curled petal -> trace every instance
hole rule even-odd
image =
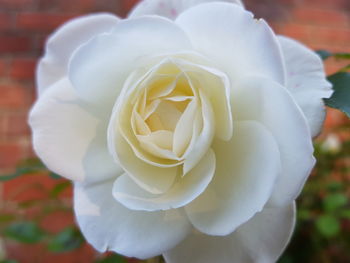
[[[287,89],[277,83],[262,77],[251,76],[237,82],[237,92],[232,98],[234,117],[238,120],[254,120],[259,122],[269,130],[277,142],[281,156],[282,172],[277,181],[272,197],[274,203],[280,205],[284,205],[289,203],[296,199],[300,192],[315,163],[315,159],[312,154],[314,150],[310,133],[305,117]]]
[[[264,263],[276,262],[284,250],[290,239],[294,229],[296,212],[294,203],[282,207],[266,208],[261,212],[257,214],[250,220],[241,226],[233,233],[224,237],[210,236],[197,232],[191,234],[175,248],[163,254],[164,257],[168,263],[211,263],[215,262],[226,263],[255,263],[259,262]]]
[[[217,164],[214,178],[207,188],[200,196],[185,207],[188,216],[192,224],[199,230],[204,233],[211,235],[227,235],[233,232],[235,229],[261,211],[269,198],[274,187],[276,178],[280,174],[281,170],[278,147],[270,132],[259,123],[252,121],[246,121],[242,122],[236,122],[234,135],[230,141],[216,140],[212,146],[216,156]]]
[[[38,94],[41,95],[43,91],[59,80],[67,75],[69,60],[75,50],[81,45],[85,43],[95,36],[109,31],[116,26],[120,19],[115,16],[110,14],[102,14],[87,15],[72,20],[62,26],[52,35],[49,38],[46,45],[45,55],[39,62],[37,70],[37,82]]]
[[[322,127],[325,116],[325,108],[323,98],[329,98],[333,92],[331,88],[332,86],[326,79],[323,63],[319,56],[316,53],[300,43],[296,41],[286,37],[279,36],[278,39],[281,45],[284,57],[287,74],[287,84],[286,86],[303,112],[308,122],[312,137],[314,137],[318,135]]]
[[[130,257],[135,257],[143,259],[156,256],[172,248],[184,239],[190,231],[191,227],[188,221],[181,210],[175,209],[166,211],[154,212],[134,211],[126,208],[113,198],[112,193],[113,181],[105,181],[102,183],[89,185],[75,184],[74,189],[74,208],[78,224],[83,234],[89,243],[96,249],[101,252],[108,250]]]
[[[215,155],[213,151],[209,150],[199,163],[186,176],[179,178],[174,184],[166,193],[159,195],[153,195],[138,187],[130,178],[127,174],[125,174],[117,179],[114,185],[113,194],[118,201],[130,209],[135,210],[155,211],[160,210],[165,210],[182,207],[193,200],[204,191],[214,176],[215,170]]]
[[[179,14],[187,9],[199,4],[212,2],[219,1],[237,4],[243,6],[242,0],[166,0],[168,1],[162,0],[144,0],[137,4],[134,8],[129,15],[129,17],[135,17],[145,15],[159,15],[167,17],[171,19],[175,19]]]
[[[33,145],[36,152],[50,170],[69,179],[80,181],[84,180],[93,181],[105,180],[105,178],[114,177],[120,174],[121,170],[108,153],[105,133],[101,133],[100,128],[101,120],[87,112],[79,101],[69,81],[65,78],[50,87],[37,101],[30,113],[29,122],[33,132]],[[90,159],[93,155],[94,164],[92,167]]]

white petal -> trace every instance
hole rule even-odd
[[[97,118],[87,112],[78,100],[75,93],[68,80],[65,78],[50,87],[38,100],[31,111],[29,121],[33,134],[33,143],[35,151],[51,171],[72,180],[83,180],[96,181],[105,179],[106,177],[119,175],[121,171],[118,165],[114,163],[112,157],[108,154],[108,150],[106,140],[106,127],[101,135],[100,129],[101,123]]]
[[[193,200],[204,191],[212,179],[215,172],[215,155],[213,151],[209,150],[199,163],[185,176],[178,179],[178,180],[170,190],[161,195],[152,195],[139,188],[130,178],[127,174],[124,175],[118,178],[114,185],[113,194],[118,201],[127,207],[133,210],[140,210],[151,211],[164,210],[182,207]]]
[[[184,49],[191,49],[191,45],[185,34],[179,27],[169,20],[159,17],[144,17],[120,21],[111,34],[106,34],[98,36],[79,48],[71,60],[69,67],[69,76],[79,95],[88,101],[95,103],[100,103],[105,106],[112,106],[121,90],[125,81],[129,75],[137,66],[138,60],[147,55],[158,54],[164,52],[171,52]]]
[[[227,142],[220,140],[214,141],[213,148],[216,155],[217,167],[214,178],[205,192],[192,202],[185,207],[190,220],[195,227],[202,232],[211,235],[227,235],[231,233],[239,226],[253,217],[255,213],[260,212],[269,198],[275,184],[275,180],[281,171],[278,147],[269,131],[260,124],[253,121],[248,121],[244,122],[235,122],[235,130],[232,139]]]
[[[149,192],[155,194],[160,194],[168,191],[173,184],[178,173],[179,167],[169,167],[165,168],[154,166],[145,162],[136,156],[128,142],[124,139],[122,135],[117,131],[113,136],[114,137],[110,136],[109,146],[110,150],[114,156],[115,160],[119,162],[120,164],[137,185]]]
[[[278,38],[282,48],[283,54],[285,58],[285,63],[287,74],[287,87],[302,110],[306,117],[313,137],[317,136],[320,132],[325,118],[325,107],[322,98],[329,98],[332,94],[331,84],[326,79],[323,63],[319,56],[316,53],[300,43],[296,41],[286,37],[279,36]]]
[[[188,35],[193,45],[196,50],[209,58],[215,63],[215,67],[226,73],[229,77],[232,84],[237,78],[253,73],[263,75],[272,79],[281,84],[285,83],[285,71],[279,44],[276,37],[271,29],[264,20],[256,20],[251,13],[236,5],[216,2],[207,4],[199,5],[184,12],[175,21]]]
[[[116,16],[109,14],[95,14],[80,17],[72,20],[60,27],[47,41],[45,54],[38,64],[37,75],[37,86],[39,95],[47,88],[63,77],[67,74],[68,63],[71,56],[75,49],[97,35],[109,31],[116,26],[119,20]]]
[[[311,137],[305,117],[287,90],[278,84],[266,78],[250,76],[237,83],[237,92],[233,97],[232,105],[234,114],[234,118],[241,120],[255,120],[259,122],[269,129],[278,144],[281,155],[282,173],[279,177],[273,195],[273,200],[276,204],[283,205],[287,204],[294,200],[299,194],[315,163],[315,159],[313,156],[313,146]]]
[[[167,263],[211,263],[215,262],[224,263],[269,263],[276,262],[284,250],[289,241],[293,231],[295,222],[295,203],[284,207],[266,208],[261,212],[257,214],[249,221],[238,228],[235,232],[230,235],[223,237],[208,236],[197,232],[192,234],[175,248],[163,254]]]
[[[88,242],[94,246],[94,248],[101,252],[108,250],[116,252],[126,256],[141,258],[143,259],[156,256],[167,250],[171,249],[186,237],[190,230],[190,225],[188,221],[181,210],[170,210],[162,212],[143,212],[130,210],[126,208],[114,199],[112,195],[112,191],[113,181],[105,181],[104,183],[87,186],[76,184],[74,188],[74,208],[77,220],[81,230]]]
[[[196,5],[210,2],[219,1],[237,4],[243,7],[242,0],[166,0],[144,0],[137,4],[134,8],[129,15],[129,17],[135,17],[145,15],[159,15],[174,19],[181,13],[187,9]]]

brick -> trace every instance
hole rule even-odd
[[[27,104],[27,101],[25,93],[23,88],[19,86],[15,85],[8,85],[2,84],[4,85],[0,85],[0,95],[1,93],[0,100],[0,109],[16,109],[23,108],[23,106]]]
[[[312,26],[314,27],[310,27],[310,39],[311,43],[318,44],[325,44],[330,46],[337,45],[341,45],[348,46],[350,42],[350,29],[344,29],[328,27],[320,27]]]
[[[12,24],[12,16],[8,14],[4,13],[0,13],[0,31],[11,31],[9,30],[13,29]]]
[[[60,11],[67,12],[76,12],[77,8],[79,11],[80,12],[88,12],[93,10],[95,6],[95,0],[71,0],[69,1],[58,1],[58,7]],[[50,2],[52,1],[50,0],[45,0]]]
[[[51,31],[57,28],[57,27],[65,22],[70,19],[76,16],[76,15],[71,14],[57,13],[19,13],[16,20],[16,25],[18,29],[30,30],[31,31],[46,32]]]
[[[295,20],[299,23],[305,23],[313,25],[321,25],[330,26],[345,27],[349,25],[349,19],[347,15],[341,10],[320,9],[300,7],[301,8],[295,8],[293,12],[293,16]]]
[[[5,59],[0,59],[0,79],[7,76],[8,64],[7,60]]]
[[[289,37],[294,38],[303,42],[307,42],[308,41],[310,36],[309,27],[306,25],[297,24],[293,23],[289,23],[282,26],[279,29],[281,34]]]
[[[124,10],[125,13],[129,12],[139,1],[140,3],[140,0],[122,0],[122,6]]]
[[[10,77],[14,79],[25,80],[30,80],[34,78],[34,74],[36,65],[36,59],[31,58],[27,58],[25,59],[14,59],[12,63],[10,73]]]
[[[0,143],[0,169],[10,169],[14,168],[21,158],[21,148],[19,144],[7,142],[2,142],[4,143]]]
[[[0,36],[0,53],[6,53],[23,52],[27,52],[31,50],[31,40],[29,37],[13,36]]]
[[[28,114],[26,113],[13,113],[11,114],[9,113],[5,115],[5,125],[6,129],[5,132],[5,136],[10,137],[16,137],[25,136],[30,134],[30,131],[28,123]]]
[[[341,9],[346,7],[349,5],[349,1],[347,0],[304,0],[301,4],[301,5],[308,6],[324,7],[328,8],[337,9]]]
[[[15,10],[22,9],[27,9],[34,6],[35,0],[1,0],[0,3],[0,9],[17,9]]]

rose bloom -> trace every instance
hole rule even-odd
[[[75,19],[62,26],[48,39],[45,54],[38,64],[37,75],[38,99],[29,115],[35,151],[51,171],[74,181],[74,210],[78,224],[87,241],[100,252],[113,251],[126,256],[144,259],[162,254],[168,263],[183,263],[276,262],[289,241],[295,224],[295,201],[314,165],[312,138],[319,133],[326,113],[322,99],[331,97],[331,85],[326,81],[322,63],[318,56],[301,44],[286,37],[276,36],[264,20],[255,18],[238,0],[224,1],[197,0],[187,1],[145,0],[137,5],[126,20],[109,14],[96,14]]]

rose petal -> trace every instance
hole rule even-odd
[[[293,204],[283,207],[266,208],[261,212],[257,214],[250,220],[241,226],[233,233],[227,236],[223,237],[208,236],[197,232],[192,234],[175,248],[163,254],[167,263],[211,263],[215,262],[226,263],[231,263],[276,262],[284,250],[289,241],[293,231],[295,223],[295,205]]]
[[[172,0],[168,1],[162,0],[144,0],[137,4],[134,8],[129,15],[129,17],[136,17],[144,15],[159,15],[174,19],[181,13],[187,9],[196,5],[210,2],[219,1],[237,4],[243,7],[242,0]]]
[[[213,151],[209,150],[199,163],[184,177],[180,179],[165,193],[161,195],[152,195],[139,188],[130,178],[127,174],[125,174],[117,179],[114,185],[113,194],[118,201],[127,207],[133,210],[140,210],[151,211],[164,210],[182,207],[193,200],[204,191],[212,179],[215,172],[215,155]]]
[[[87,186],[80,184],[75,184],[74,191],[74,208],[76,215],[77,221],[83,234],[89,243],[93,245],[98,251],[103,252],[107,250],[116,252],[125,256],[142,258],[143,259],[156,256],[172,248],[186,237],[190,230],[190,224],[183,214],[181,210],[170,210],[162,212],[141,212],[128,209],[123,206],[113,198],[112,191],[113,181],[105,181],[104,183]]]
[[[116,16],[109,14],[105,14],[97,14],[84,16],[71,20],[59,28],[48,40],[46,46],[46,51],[44,57],[39,61],[37,72],[37,86],[39,95],[41,95],[44,90],[62,78],[67,75],[68,62],[75,49],[97,35],[109,31],[116,26],[119,20]]]
[[[29,122],[33,132],[33,145],[36,152],[50,170],[69,179],[76,180],[102,180],[107,177],[119,175],[121,171],[118,165],[114,163],[112,157],[108,154],[105,134],[106,127],[101,135],[100,126],[101,121],[89,113],[80,105],[73,88],[68,80],[64,78],[49,88],[38,100],[34,106],[30,114]],[[94,165],[91,167],[90,159],[93,155]]]
[[[179,167],[170,167],[164,168],[151,165],[138,158],[133,151],[130,145],[123,137],[119,132],[115,132],[114,136],[109,140],[109,148],[115,159],[124,169],[134,181],[138,186],[151,193],[156,194],[160,194],[165,192],[170,189],[174,182],[178,172]]]
[[[276,37],[271,29],[264,20],[256,20],[251,13],[236,5],[225,3],[215,2],[206,4],[199,5],[184,12],[175,21],[188,35],[195,49],[212,60],[217,68],[224,72],[229,76],[231,83],[234,83],[236,79],[246,75],[254,73],[268,77],[283,85],[285,82],[285,71],[280,47]]]
[[[99,35],[78,49],[73,56],[69,68],[69,76],[79,95],[86,100],[105,107],[112,106],[121,90],[126,79],[129,75],[137,66],[137,61],[144,56],[149,55],[175,51],[183,49],[191,49],[191,45],[184,32],[176,25],[172,22],[164,18],[158,17],[144,17],[121,21],[115,28],[111,34]]]
[[[256,120],[266,127],[272,134],[278,144],[281,155],[282,173],[279,177],[272,197],[274,203],[280,205],[285,205],[293,201],[299,194],[315,163],[313,155],[313,146],[310,133],[304,116],[288,91],[277,83],[262,77],[251,76],[237,82],[237,91],[232,101],[234,116],[237,120]]]
[[[254,214],[262,210],[265,204],[270,197],[272,191],[275,184],[275,180],[281,171],[278,147],[269,131],[260,124],[253,121],[246,121],[244,122],[235,122],[235,131],[232,139],[228,142],[217,140],[213,143],[213,148],[216,155],[217,165],[215,176],[205,192],[192,202],[188,204],[185,208],[191,222],[197,229],[204,233],[211,235],[227,235],[231,233],[239,226],[254,216]]]
[[[329,98],[333,92],[331,88],[332,86],[326,79],[323,63],[319,56],[316,53],[300,43],[296,41],[286,37],[279,36],[278,38],[282,48],[283,54],[285,58],[285,63],[287,74],[287,87],[302,110],[306,117],[313,137],[318,135],[322,127],[325,116],[325,107],[322,98]]]

